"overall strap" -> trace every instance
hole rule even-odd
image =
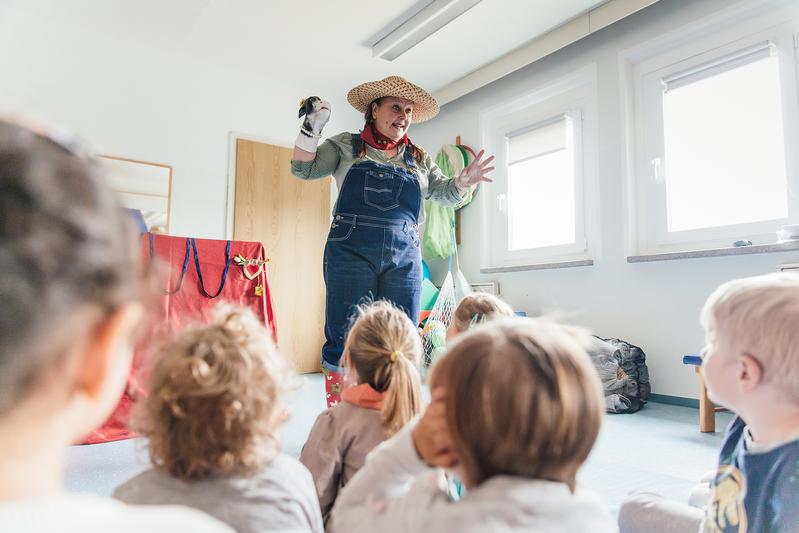
[[[416,164],[413,156],[415,149],[414,144],[410,143],[405,147],[404,154],[404,160],[406,164],[409,168],[415,168]]]
[[[363,144],[360,133],[351,133],[352,153],[352,157],[356,159],[361,158],[361,151]]]

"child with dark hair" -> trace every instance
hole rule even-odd
[[[224,525],[197,511],[170,507],[136,508],[98,496],[64,494],[62,485],[67,446],[79,441],[106,419],[121,396],[132,361],[132,336],[141,316],[139,257],[135,231],[128,216],[123,212],[93,159],[60,131],[38,131],[0,117],[0,329],[0,528],[4,533],[49,531],[196,532],[229,531]]]

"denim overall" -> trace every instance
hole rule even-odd
[[[362,158],[350,168],[342,183],[324,253],[324,277],[327,289],[325,334],[326,341],[322,351],[323,368],[337,372],[346,334],[356,306],[369,298],[389,300],[405,311],[414,323],[418,321],[420,306],[422,270],[418,221],[422,198],[418,178],[411,170]],[[359,134],[352,134],[353,157],[359,158],[363,142]],[[411,146],[407,146],[404,152],[404,162],[411,168],[416,167]]]

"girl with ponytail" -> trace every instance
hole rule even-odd
[[[421,379],[417,368],[422,354],[422,345],[417,329],[404,312],[388,301],[378,301],[360,307],[357,317],[349,332],[342,357],[346,373],[345,380],[350,386],[344,390],[341,402],[333,406],[318,417],[303,448],[300,459],[311,472],[314,478],[325,525],[338,493],[362,466],[368,453],[379,444],[396,433],[422,409]]]

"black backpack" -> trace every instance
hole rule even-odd
[[[648,400],[650,392],[649,376],[645,353],[638,347],[620,339],[595,337],[594,342],[588,351],[601,379],[605,395],[606,409],[607,413],[632,413],[638,411]]]

